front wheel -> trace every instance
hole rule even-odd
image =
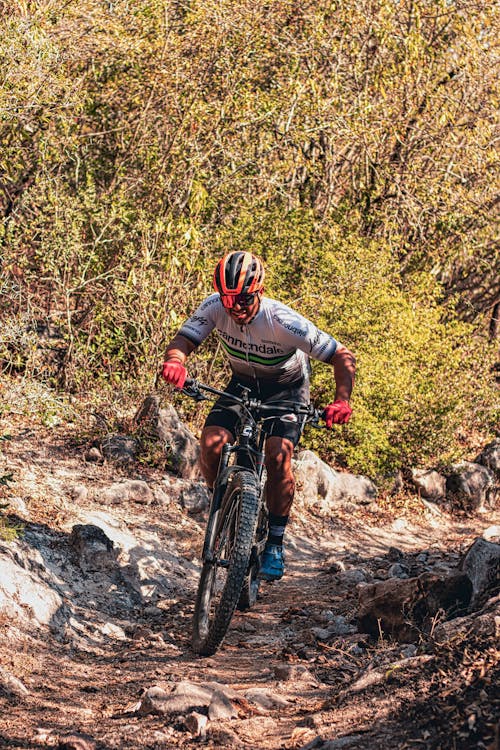
[[[192,644],[195,651],[203,655],[210,655],[215,653],[225,636],[235,609],[238,604],[249,566],[257,520],[259,503],[258,488],[255,475],[251,472],[244,470],[234,473],[222,501],[206,560],[203,565],[199,582],[194,615]]]
[[[261,581],[259,576],[261,557],[268,534],[268,512],[265,503],[261,500],[254,542],[249,567],[246,574],[239,601],[237,606],[239,610],[245,611],[253,607],[258,599],[259,589]]]

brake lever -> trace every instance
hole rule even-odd
[[[204,400],[209,400],[209,397],[203,395],[199,389],[194,384],[185,386],[181,389],[181,393],[193,399],[197,402],[206,401]]]
[[[323,418],[323,413],[318,412],[318,410],[314,410],[313,415],[307,420],[307,424],[308,424],[317,429],[327,429],[325,424],[320,424],[320,422]]]

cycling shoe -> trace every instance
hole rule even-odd
[[[268,543],[265,547],[262,557],[259,575],[260,578],[267,581],[279,580],[284,575],[284,557],[283,548],[277,545]]]

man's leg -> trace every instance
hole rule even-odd
[[[203,428],[200,440],[200,465],[201,471],[209,489],[212,489],[216,478],[220,459],[220,455],[224,444],[234,439],[232,433],[223,427],[211,425]]]
[[[266,442],[266,465],[267,475],[266,498],[269,514],[269,533],[262,561],[261,576],[267,580],[276,580],[282,577],[284,570],[283,537],[294,495],[295,487],[295,482],[292,470],[293,443],[288,439],[272,435]]]

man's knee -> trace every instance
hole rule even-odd
[[[217,426],[209,426],[203,428],[200,439],[201,448],[207,451],[220,451],[225,443],[231,438],[231,434],[224,428]]]
[[[231,433],[224,428],[216,426],[208,426],[203,429],[200,439],[200,466],[205,477],[211,484],[215,478],[219,463],[220,454],[225,443],[233,439]]]

